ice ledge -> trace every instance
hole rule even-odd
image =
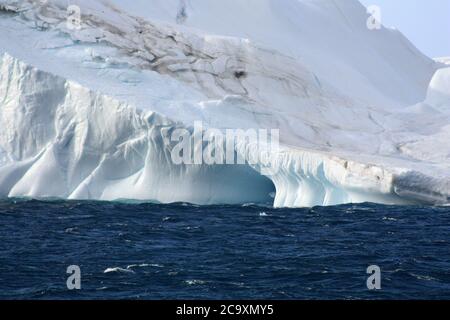
[[[271,157],[269,165],[265,165],[265,173],[270,168],[268,177],[275,184],[276,194],[274,202],[274,207],[304,207],[336,205],[347,203],[356,203],[369,202],[387,204],[448,204],[450,200],[450,182],[442,175],[431,176],[412,168],[386,167],[380,164],[348,160],[339,156],[310,150],[304,150],[290,147]],[[261,171],[261,166],[253,166],[257,171]],[[254,151],[248,149],[242,152],[252,153]]]

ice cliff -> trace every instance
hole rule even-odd
[[[195,0],[75,1],[51,0],[0,0],[0,197],[23,197],[115,200],[132,199],[166,202],[186,201],[199,204],[271,202],[278,207],[329,205],[351,202],[408,203],[448,203],[450,195],[450,69],[443,58],[438,62],[424,56],[398,31],[390,29],[368,30],[366,9],[357,0]],[[170,155],[176,146],[169,136],[178,129],[192,130],[198,120],[207,128],[228,129],[279,129],[280,147],[263,163],[249,161],[242,165],[174,163]],[[232,152],[248,160],[261,151],[250,143],[236,143]],[[208,146],[193,139],[193,151]]]

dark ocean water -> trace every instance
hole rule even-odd
[[[305,209],[275,209],[256,206],[213,206],[203,207],[181,204],[167,205],[61,201],[46,202],[36,201],[2,201],[0,205],[0,299],[125,299],[336,299],[450,299],[450,207],[408,207],[367,204]],[[381,290],[369,291],[366,285],[366,268],[372,264],[381,267]],[[81,290],[69,291],[66,286],[66,270],[69,265],[78,265],[81,270]]]

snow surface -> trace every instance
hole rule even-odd
[[[166,202],[183,201],[201,204],[261,202],[273,201],[275,206],[307,206],[369,201],[384,203],[447,203],[450,196],[450,70],[442,59],[437,62],[424,56],[399,32],[391,29],[367,30],[365,9],[357,0],[151,0],[69,1],[81,8],[81,30],[67,28],[67,0],[0,0],[0,197],[55,197],[77,199],[134,199]],[[171,145],[164,137],[176,128],[190,127],[199,119],[212,128],[280,128],[281,150],[270,159],[275,173],[265,176],[260,174],[261,165],[175,165],[170,158]],[[250,157],[258,151],[248,145],[236,145],[236,153]]]

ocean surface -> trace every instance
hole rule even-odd
[[[63,201],[8,200],[0,202],[0,299],[450,299],[450,207],[408,207],[367,204],[305,209],[275,209],[257,205],[235,206],[195,206],[187,204],[158,205],[152,204]],[[368,277],[367,268],[375,264],[381,268],[381,290],[368,290],[366,282]],[[66,283],[68,276],[67,269],[72,264],[80,267],[81,290],[68,290]]]

